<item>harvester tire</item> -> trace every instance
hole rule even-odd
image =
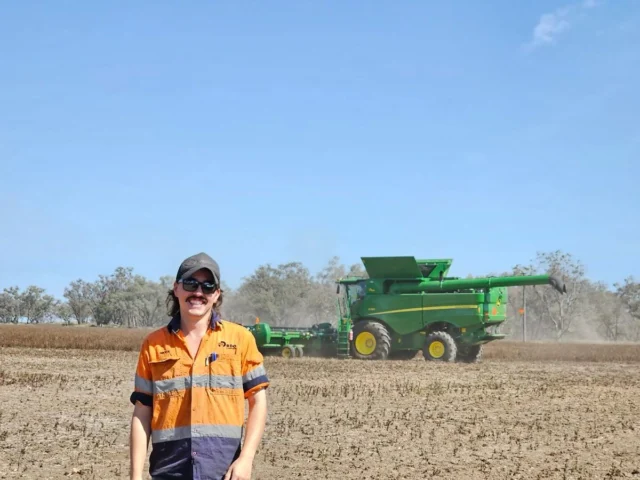
[[[296,356],[295,353],[295,347],[294,347],[290,345],[286,345],[282,348],[281,353],[282,357],[288,359],[294,358]]]
[[[391,347],[391,337],[384,325],[378,322],[372,321],[360,321],[353,326],[353,340],[351,344],[351,353],[354,359],[371,360],[387,360]]]
[[[478,363],[482,357],[483,349],[484,344],[479,345],[460,347],[458,349],[457,361],[465,363]]]
[[[423,355],[426,361],[429,361],[455,362],[457,355],[457,346],[452,336],[445,332],[437,331],[438,332],[433,332],[426,336],[425,342],[423,348]]]
[[[300,358],[304,356],[303,347],[301,346],[295,346],[294,349],[295,349],[294,353],[296,358]]]

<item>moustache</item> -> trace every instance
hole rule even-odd
[[[189,296],[186,300],[188,302],[192,300],[192,299],[196,299],[201,301],[205,304],[209,302],[207,300],[204,296],[196,295],[191,295],[193,296]]]

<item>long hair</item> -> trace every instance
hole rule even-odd
[[[170,317],[174,317],[178,315],[180,311],[179,301],[173,290],[174,289],[169,289],[166,299],[167,312]],[[220,287],[220,294],[216,304],[212,307],[212,311],[213,311],[219,315],[221,315],[221,306],[223,302],[224,291]]]

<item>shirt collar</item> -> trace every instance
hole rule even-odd
[[[169,332],[173,333],[177,333],[180,329],[180,315],[179,313],[172,317],[167,326]],[[210,322],[210,327],[213,331],[217,327],[222,325],[221,323],[221,319],[220,315],[216,312],[212,311],[212,314]]]

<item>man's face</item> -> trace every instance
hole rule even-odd
[[[180,304],[180,311],[184,314],[186,313],[193,316],[202,316],[208,314],[219,298],[220,292],[218,287],[214,292],[209,294],[203,293],[202,286],[198,286],[197,290],[193,292],[187,291],[182,283],[174,282],[174,292]],[[208,270],[204,269],[196,272],[189,278],[201,282],[205,281],[214,283],[213,277]]]

